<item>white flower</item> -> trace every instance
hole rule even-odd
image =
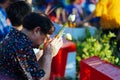
[[[68,40],[72,40],[72,37],[70,33],[66,33],[68,34],[65,34],[65,38]]]
[[[68,20],[74,22],[75,20],[75,15],[74,14],[70,14],[68,18]]]

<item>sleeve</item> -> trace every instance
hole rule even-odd
[[[30,49],[22,49],[24,48],[20,49],[17,51],[17,58],[21,67],[23,70],[23,71],[27,77],[28,79],[33,80],[37,80],[44,76],[45,74],[44,70],[40,69],[39,66],[38,62],[37,61],[36,57],[32,48]]]
[[[103,15],[107,14],[107,8],[108,0],[98,0],[100,1],[96,4],[96,8],[95,11],[94,11],[96,16],[101,17]]]

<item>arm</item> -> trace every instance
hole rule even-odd
[[[83,22],[86,22],[90,20],[95,17],[96,17],[94,12],[92,13],[87,17],[85,18]]]
[[[109,0],[100,0],[96,3],[96,7],[94,11],[93,10],[93,14],[92,12],[86,19],[85,17],[85,21],[88,21],[95,17],[100,17],[105,14],[107,13],[107,9],[108,3]]]
[[[48,14],[52,6],[51,4],[48,4],[45,11],[45,14],[50,15]]]
[[[47,46],[46,47],[43,52],[43,55],[39,61],[40,66],[41,64],[40,68],[44,70],[46,74],[45,75],[41,80],[49,80],[50,72],[51,66],[52,58],[57,55],[58,52],[63,43],[62,38],[54,38],[52,41],[48,42]]]

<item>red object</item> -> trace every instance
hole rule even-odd
[[[62,47],[59,51],[57,55],[57,56],[54,57],[52,61],[51,70],[51,76],[50,80],[56,80],[53,78],[58,77],[64,77],[64,76],[66,65],[68,53],[71,52],[76,51],[76,44],[73,42],[69,41],[65,41]]]
[[[53,21],[55,21],[56,17],[53,15],[49,15],[50,19]]]
[[[120,68],[117,67],[107,62],[106,62],[95,56],[90,58],[89,58],[81,61],[80,64],[80,80],[120,80]]]

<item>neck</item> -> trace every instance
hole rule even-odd
[[[32,34],[32,32],[27,30],[28,29],[22,28],[21,32],[25,34],[28,38],[32,40],[31,36]]]
[[[15,26],[13,27],[20,31],[22,30],[23,26],[21,25],[19,26]]]
[[[30,4],[32,4],[32,0],[28,0],[26,1]]]
[[[21,32],[25,34],[33,43],[33,47],[38,48],[34,46],[34,44],[35,46],[34,41],[32,37],[33,32],[31,31],[26,30],[28,29],[22,28]]]

